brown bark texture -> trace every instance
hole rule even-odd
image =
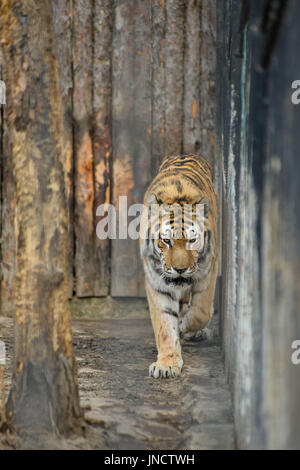
[[[60,69],[60,91],[62,100],[63,126],[63,140],[65,151],[65,170],[66,181],[65,181],[67,205],[68,223],[68,269],[69,297],[71,298],[73,294],[73,275],[74,231],[73,206],[74,195],[73,192],[73,174],[74,170],[73,159],[73,134],[72,111],[72,92],[73,86],[72,63],[72,0],[51,0],[51,3],[53,11],[54,29],[56,39],[57,53]]]
[[[5,63],[5,79],[7,86],[6,122],[9,136],[9,150],[16,187],[16,276],[15,299],[16,306],[15,329],[15,357],[13,386],[7,403],[7,416],[10,423],[18,430],[36,433],[54,431],[65,433],[80,427],[82,422],[72,343],[70,313],[68,302],[67,263],[67,235],[68,231],[66,177],[65,168],[67,149],[64,145],[63,111],[53,21],[53,13],[50,0],[39,2],[32,0],[2,0],[0,10],[1,46]]]

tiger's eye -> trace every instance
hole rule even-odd
[[[163,242],[169,245],[170,243],[170,239],[163,239]]]
[[[193,244],[194,242],[195,244],[196,240],[195,238],[191,239],[188,241]]]

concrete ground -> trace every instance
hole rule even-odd
[[[185,363],[182,376],[177,379],[155,379],[148,377],[148,367],[156,358],[155,342],[148,311],[143,300],[134,300],[90,299],[71,302],[73,317],[73,341],[78,364],[81,403],[85,411],[86,418],[89,423],[86,440],[78,439],[72,442],[61,441],[61,448],[99,448],[116,450],[149,449],[180,450],[201,449],[234,449],[234,438],[232,408],[229,390],[225,380],[218,340],[216,318],[212,324],[213,338],[197,341],[185,341],[183,345],[183,357]],[[7,387],[10,380],[10,368],[12,352],[12,320],[0,316],[0,339],[6,342],[8,353],[8,359],[6,375]]]

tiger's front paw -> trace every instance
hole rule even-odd
[[[183,360],[180,358],[175,359],[169,357],[160,359],[150,365],[149,370],[149,376],[155,378],[175,378],[180,376],[183,364]]]

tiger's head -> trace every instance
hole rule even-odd
[[[209,200],[205,198],[198,200],[192,204],[187,204],[183,202],[177,202],[170,204],[162,203],[157,199],[155,195],[151,195],[148,202],[151,214],[149,235],[151,240],[153,255],[156,259],[157,264],[160,263],[160,273],[167,284],[176,286],[189,285],[196,281],[200,275],[201,265],[205,259],[209,251],[210,237],[210,233],[208,221],[209,205]]]

